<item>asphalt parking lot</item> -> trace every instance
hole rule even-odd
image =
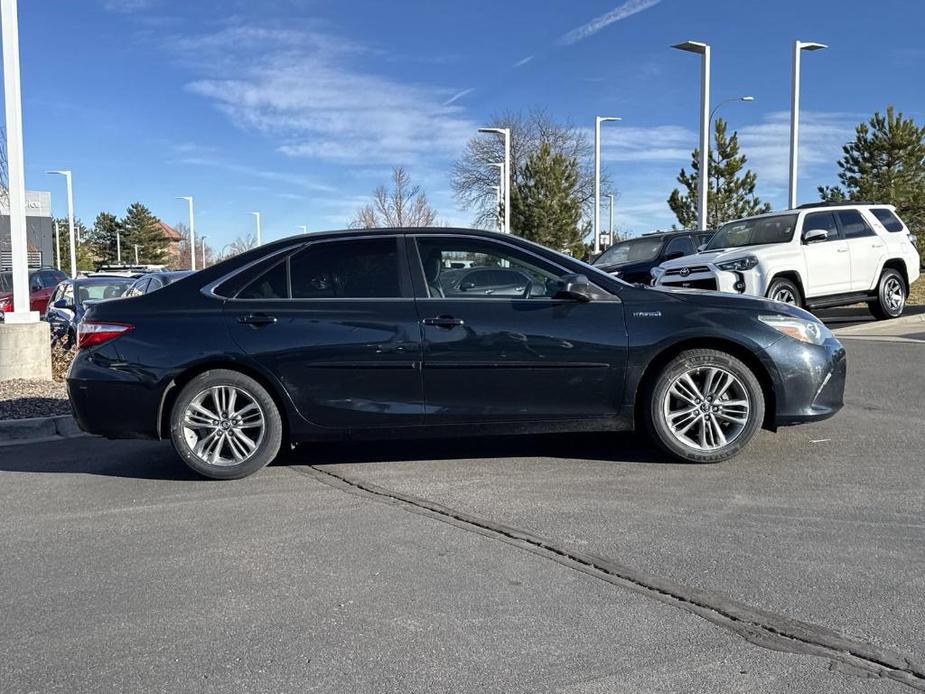
[[[0,615],[0,679],[2,691],[171,691],[840,692],[925,690],[925,341],[850,338],[847,405],[836,418],[819,424],[761,434],[742,457],[712,467],[671,463],[639,435],[568,436],[312,446],[246,480],[221,483],[202,481],[186,470],[166,444],[81,439],[0,449]]]

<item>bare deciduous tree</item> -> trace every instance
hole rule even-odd
[[[581,202],[584,218],[589,219],[593,213],[594,191],[594,174],[593,145],[585,131],[568,124],[555,123],[543,110],[534,110],[525,115],[521,113],[506,113],[494,118],[490,126],[511,129],[511,147],[512,191],[524,183],[524,168],[529,157],[539,151],[542,145],[547,144],[552,155],[559,155],[577,161],[579,178],[576,192]],[[499,184],[498,169],[490,164],[504,162],[503,138],[479,133],[469,141],[462,156],[453,166],[452,185],[456,199],[464,208],[475,211],[474,225],[481,228],[496,228],[496,201],[494,187]],[[606,173],[602,173],[602,191],[611,189]]]
[[[430,205],[425,194],[418,185],[413,185],[410,176],[403,167],[397,167],[393,170],[391,190],[381,185],[374,191],[372,203],[358,209],[354,218],[350,224],[351,228],[400,228],[433,226],[437,223],[438,213]]]

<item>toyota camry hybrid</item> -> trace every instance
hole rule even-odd
[[[666,452],[685,461],[709,463],[728,459],[742,449],[761,426],[769,429],[828,418],[841,408],[847,365],[844,348],[820,321],[801,308],[761,298],[630,285],[577,260],[516,237],[489,232],[440,228],[341,231],[304,235],[270,243],[183,278],[154,293],[92,305],[78,327],[78,352],[67,379],[76,419],[85,431],[111,438],[170,438],[180,458],[202,475],[218,479],[240,478],[255,472],[293,444],[327,439],[441,436],[559,431],[615,431],[645,428]]]

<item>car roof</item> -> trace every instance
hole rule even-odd
[[[843,208],[888,208],[895,211],[895,206],[888,203],[860,202],[850,201],[820,201],[813,203],[806,203],[793,208],[781,210],[729,220],[725,224],[747,220],[774,217],[790,214],[796,214],[809,212],[820,209]]]

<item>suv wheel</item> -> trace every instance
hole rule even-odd
[[[769,299],[796,306],[802,306],[802,298],[799,288],[791,280],[784,278],[776,278],[771,282],[766,295]]]
[[[254,473],[272,461],[279,451],[282,439],[282,422],[278,408],[266,389],[253,379],[239,372],[228,370],[212,370],[199,375],[187,384],[179,394],[171,412],[171,437],[174,448],[188,466],[205,477],[224,480],[241,478]]]
[[[669,362],[658,376],[646,400],[646,421],[652,435],[664,450],[685,461],[701,463],[719,462],[735,455],[747,444],[763,422],[765,405],[761,386],[752,371],[743,362],[728,354],[717,350],[701,349],[685,351]]]
[[[868,306],[872,314],[878,319],[889,319],[899,317],[903,312],[907,293],[904,279],[896,269],[887,269],[882,272],[878,286],[877,299],[869,302]]]

